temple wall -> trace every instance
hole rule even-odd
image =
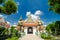
[[[27,28],[29,27],[25,27],[24,30],[24,31],[27,36]]]
[[[33,27],[33,33],[35,36],[36,28],[36,27]]]

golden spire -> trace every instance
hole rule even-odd
[[[20,17],[20,21],[22,21],[22,14]]]
[[[23,25],[23,21],[22,16],[21,14],[18,24],[19,25]]]

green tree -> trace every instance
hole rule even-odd
[[[0,12],[1,14],[4,10],[4,7],[2,6],[0,6]]]
[[[46,28],[47,32],[48,32],[54,35],[60,35],[60,21],[57,21],[52,23],[48,25],[47,26]]]
[[[52,24],[48,24],[50,25],[47,25],[46,29],[49,34],[53,33],[52,32],[53,27],[54,28]]]
[[[18,30],[14,29],[17,28],[15,26],[11,26],[10,32],[11,30],[12,37],[16,37],[14,36],[19,37],[17,36],[18,34]]]
[[[5,3],[1,6],[0,7],[0,11],[1,9],[0,14],[3,13],[9,15],[15,13],[17,10],[17,4],[12,0],[6,0],[6,1],[2,3]]]
[[[5,34],[3,33],[5,29],[5,27],[1,27],[0,25],[0,37],[3,35]]]
[[[13,26],[12,25],[10,30],[13,37],[15,32],[14,30],[16,28]]]
[[[49,9],[51,12],[51,10],[59,14],[60,14],[60,0],[49,0],[48,3],[50,7]]]
[[[0,4],[1,4],[6,1],[4,0],[0,0]]]

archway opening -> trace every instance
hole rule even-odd
[[[33,34],[33,28],[32,27],[28,27],[28,31],[27,29],[28,34]]]

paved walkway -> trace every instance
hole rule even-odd
[[[43,40],[43,39],[39,37],[32,34],[29,34],[25,36],[24,35],[21,39],[20,37],[19,40]]]

